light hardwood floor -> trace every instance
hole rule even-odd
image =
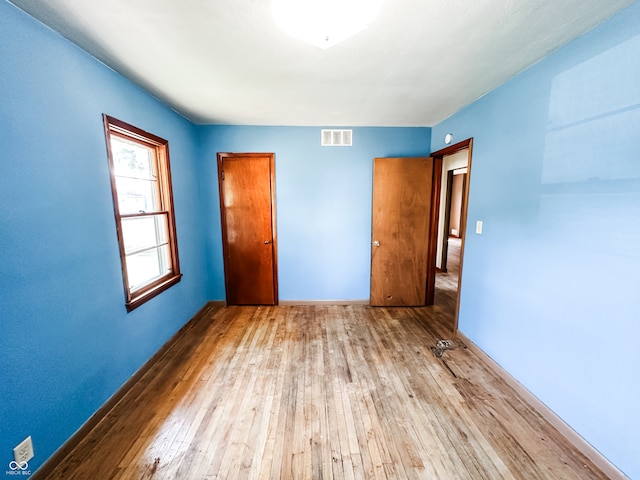
[[[463,345],[436,357],[431,349],[439,339],[450,339],[451,305],[445,303],[431,308],[380,308],[361,306],[228,307],[206,310],[143,378],[47,478],[56,479],[387,479],[606,479],[596,467],[567,443],[565,439]]]
[[[450,237],[448,242],[447,259],[447,272],[437,271],[436,282],[435,295],[434,299],[436,305],[448,309],[451,315],[450,324],[452,330],[453,322],[453,317],[455,310],[455,304],[457,297],[457,293],[460,270],[460,262],[461,238]]]

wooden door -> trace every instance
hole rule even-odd
[[[218,153],[218,172],[224,259],[226,294],[227,305],[277,305],[277,274],[275,220],[275,198],[274,155],[270,153]]]
[[[375,158],[374,162],[373,185],[372,252],[370,304],[378,306],[416,306],[425,305],[429,299],[428,282],[432,291],[435,280],[435,242],[430,246],[430,234],[433,228],[432,223],[433,215],[437,216],[437,198],[434,191],[434,163],[432,158]]]

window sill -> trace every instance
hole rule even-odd
[[[182,278],[182,274],[178,274],[167,278],[163,280],[149,289],[132,297],[125,305],[128,313],[133,310],[179,282]]]

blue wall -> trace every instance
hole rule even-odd
[[[207,301],[205,246],[200,230],[201,212],[197,178],[198,158],[196,127],[141,90],[3,0],[0,4],[0,459],[1,472],[13,458],[12,448],[32,434],[36,456],[29,466],[33,471],[48,457]],[[130,313],[126,314],[101,114],[105,112],[169,140],[180,259],[184,279],[177,285]]]
[[[459,329],[497,361],[631,478],[640,478],[640,416],[637,405],[640,394],[640,4],[636,4],[433,128],[433,150],[442,148],[445,133],[452,132],[458,140],[474,136],[467,231],[459,324]],[[476,219],[485,221],[483,235],[474,235]]]
[[[262,127],[204,126],[199,129],[203,161],[202,178],[203,203],[209,206],[206,238],[210,248],[209,274],[213,288],[212,298],[224,298],[224,278],[219,228],[220,218],[217,179],[216,152],[275,152],[279,295],[281,301],[312,300],[365,300],[369,299],[371,239],[372,170],[374,157],[429,155],[430,128],[353,128],[353,147],[320,147],[320,127]]]

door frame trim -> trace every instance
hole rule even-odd
[[[276,222],[276,217],[275,168],[275,154],[271,152],[250,152],[246,153],[238,152],[217,152],[218,180],[218,184],[221,221],[221,236],[223,251],[223,260],[225,283],[225,298],[228,305],[228,296],[229,268],[226,261],[228,247],[226,239],[227,228],[225,210],[223,199],[223,183],[222,174],[223,170],[222,165],[225,158],[244,157],[269,157],[270,181],[270,209],[272,236],[272,270],[274,290],[274,305],[279,305],[278,272],[277,237]]]
[[[467,171],[467,178],[464,186],[463,195],[463,201],[461,217],[461,225],[464,225],[464,231],[461,240],[460,257],[458,281],[454,318],[453,333],[457,335],[458,329],[458,322],[462,282],[463,265],[463,261],[467,228],[466,229],[469,197],[469,192],[471,180],[472,152],[473,148],[473,137],[462,141],[431,153],[431,157],[436,161],[442,162],[445,157],[466,149],[468,150]],[[437,227],[435,230],[435,237],[431,239],[437,244]]]

